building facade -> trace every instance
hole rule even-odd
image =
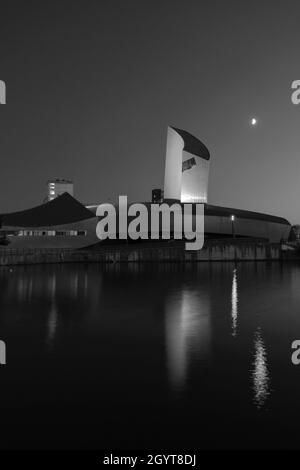
[[[53,200],[39,206],[23,211],[1,215],[1,233],[5,236],[7,249],[50,249],[54,248],[65,249],[78,249],[93,245],[99,241],[96,235],[96,227],[98,219],[94,214],[68,193],[64,193]]]
[[[47,201],[50,201],[63,194],[66,192],[72,196],[74,195],[74,185],[72,181],[70,180],[59,178],[54,178],[56,179],[48,180],[47,183]]]
[[[174,199],[182,202],[191,203],[207,203],[207,197],[209,170],[210,154],[205,145],[198,139],[186,131],[169,126],[167,136],[167,142],[165,168],[164,195],[165,199]]]

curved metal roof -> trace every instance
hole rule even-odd
[[[240,209],[224,207],[212,205],[204,203],[204,212],[205,216],[209,216],[226,217],[230,218],[231,215],[235,215],[237,219],[239,218],[243,219],[247,219],[255,221],[258,220],[266,222],[270,222],[287,225],[291,226],[290,222],[286,219],[281,217],[263,213]],[[182,208],[185,204],[176,199],[164,199],[163,203],[164,203],[170,206],[173,204],[179,204]],[[187,203],[192,205],[192,210],[193,216],[196,212],[196,207],[197,203]],[[150,202],[142,202],[142,204],[146,205],[150,212],[150,206],[154,203]]]
[[[48,227],[58,225],[63,225],[76,222],[94,217],[95,215],[74,198],[67,192],[47,203],[26,210],[7,214],[2,214],[0,218],[3,226],[16,227]]]
[[[184,150],[187,152],[202,158],[209,161],[210,159],[210,155],[209,151],[205,145],[197,138],[188,132],[174,127],[170,127],[174,130],[181,136],[184,142]]]
[[[232,214],[238,218],[250,219],[255,220],[259,220],[267,222],[271,222],[281,224],[290,225],[290,222],[284,218],[267,214],[250,211],[246,210],[231,208],[217,206],[205,204],[204,208],[204,212],[207,216],[230,217]]]

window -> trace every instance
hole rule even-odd
[[[193,158],[191,158],[187,160],[182,163],[182,172],[183,172],[190,169],[197,164],[196,163],[194,156]]]
[[[19,231],[11,233],[17,236],[69,236],[84,236],[88,235],[86,230],[68,230],[70,231],[65,230],[61,230],[57,231],[51,230],[46,231],[44,230],[21,230]]]

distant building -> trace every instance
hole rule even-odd
[[[48,180],[47,185],[47,201],[51,201],[52,200],[66,192],[69,193],[72,197],[74,194],[74,186],[72,181],[70,180],[65,179],[55,178],[56,179]]]
[[[288,239],[291,229],[291,225],[286,219],[267,214],[207,204],[207,196],[210,154],[208,150],[201,141],[186,131],[175,128],[168,128],[164,191],[160,189],[152,189],[152,202],[165,202],[162,212],[169,212],[169,206],[191,203],[192,207],[192,222],[195,227],[196,203],[204,203],[204,227],[206,239],[245,238],[275,243]],[[48,192],[47,203],[29,209],[16,212],[0,214],[0,245],[7,245],[9,249],[24,249],[28,248],[47,249],[87,249],[91,247],[101,246],[105,242],[98,239],[96,229],[99,219],[96,215],[98,204],[82,204],[73,197],[73,181],[62,179],[54,179],[47,182]],[[170,217],[170,237],[174,238],[174,217]],[[293,233],[295,239],[300,239],[300,227],[294,226]],[[162,223],[159,229],[159,235],[163,241],[164,228]],[[151,210],[151,201],[146,204]],[[117,227],[117,238],[120,235]],[[150,227],[151,219],[147,226]],[[118,238],[114,242],[119,243]]]
[[[164,193],[162,189],[153,189],[152,192],[152,203],[162,203],[163,201],[163,197]]]

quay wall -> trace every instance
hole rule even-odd
[[[218,242],[206,243],[202,250],[196,251],[186,251],[183,243],[179,244],[167,243],[155,246],[151,245],[147,246],[141,244],[113,246],[104,246],[100,248],[88,250],[61,250],[57,249],[45,250],[34,249],[20,250],[15,250],[4,248],[0,248],[0,266],[55,263],[62,263],[79,262],[94,263],[165,262],[204,262],[227,261],[269,261],[299,259],[294,251],[283,251],[280,244],[273,244],[261,242],[222,241]]]

